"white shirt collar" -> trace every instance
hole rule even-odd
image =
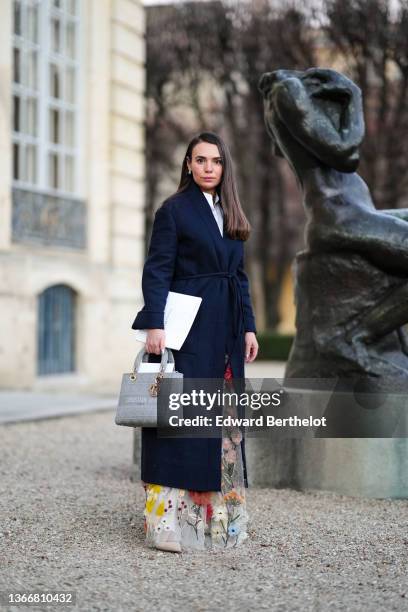
[[[211,207],[212,208],[214,208],[213,197],[210,193],[204,192],[203,193]],[[216,205],[218,203],[220,198],[219,197],[218,193],[216,193],[215,202]]]

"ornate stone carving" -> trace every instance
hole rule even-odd
[[[14,242],[34,243],[46,246],[58,246],[82,249],[86,249],[86,207],[84,201],[73,198],[50,195],[17,188],[13,188],[12,238]]]

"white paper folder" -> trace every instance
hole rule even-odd
[[[166,347],[172,349],[179,350],[187,337],[198,311],[202,301],[202,297],[193,296],[170,291],[167,298],[164,314],[164,324]],[[147,330],[136,330],[136,339],[142,342],[146,342]]]

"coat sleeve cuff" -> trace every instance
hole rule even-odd
[[[255,322],[254,321],[247,321],[245,324],[244,329],[245,327],[245,332],[254,332],[256,335],[257,331],[256,329]]]
[[[132,329],[164,329],[164,312],[160,311],[151,311],[142,309],[137,315],[132,325]]]

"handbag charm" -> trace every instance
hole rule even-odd
[[[160,371],[159,374],[155,377],[155,382],[150,385],[149,388],[150,395],[153,397],[157,397],[160,388],[160,384],[162,377],[163,379],[163,375]]]

